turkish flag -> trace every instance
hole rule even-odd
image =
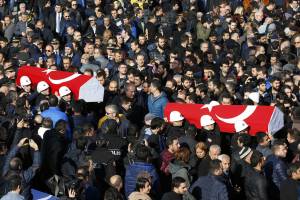
[[[66,86],[72,91],[73,95],[76,100],[81,99],[85,100],[87,102],[102,102],[103,100],[104,90],[103,86],[101,86],[96,78],[80,74],[48,69],[35,67],[24,66],[24,67],[19,68],[16,81],[16,85],[20,86],[20,78],[23,76],[28,76],[31,80],[33,87],[35,87],[41,81],[45,81],[50,85],[52,94],[58,93],[58,91],[61,86]]]
[[[215,122],[219,125],[221,132],[235,133],[234,124],[235,122],[243,120],[250,126],[250,134],[254,135],[258,132],[269,132],[273,134],[279,130],[284,126],[284,115],[277,107],[269,106],[240,105],[218,105],[212,102],[209,104],[204,105],[202,104],[188,104],[168,103],[165,108],[164,113],[168,120],[171,112],[174,111],[179,111],[190,123],[195,125],[197,128],[201,128],[200,121],[201,116],[206,115],[211,115]]]

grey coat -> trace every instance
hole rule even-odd
[[[5,28],[4,33],[5,39],[6,37],[8,41],[11,41],[11,39],[13,36],[15,29],[15,24],[11,23],[10,25]]]
[[[187,184],[188,189],[190,185],[190,178],[188,172],[188,171],[190,168],[190,166],[186,164],[180,162],[176,160],[175,160],[171,162],[170,161],[169,167],[169,171],[172,175],[172,178],[177,177],[183,177],[181,178],[185,179],[185,180]]]

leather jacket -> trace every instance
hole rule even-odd
[[[253,169],[248,170],[247,175],[245,179],[245,192],[247,200],[266,200],[268,199],[267,190],[267,184],[266,177],[258,171],[252,168]]]

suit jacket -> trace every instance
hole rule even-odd
[[[38,61],[39,57],[43,56],[42,55],[42,52],[40,50],[36,45],[32,44],[29,48],[29,52],[30,56],[35,60],[33,61]]]
[[[49,20],[48,18],[47,24],[50,29],[52,32],[56,32],[56,14],[58,13],[54,12],[51,16],[51,13],[49,16]],[[62,23],[63,19],[63,15],[62,13],[61,17],[62,15],[60,23]],[[60,25],[61,27],[61,24]]]
[[[2,7],[2,11],[0,11],[0,18],[1,20],[5,18],[3,17],[9,14],[9,8],[6,4],[5,6],[5,2],[4,4],[1,8],[0,6],[0,10]]]
[[[8,40],[9,41],[10,41],[14,34],[15,28],[15,26],[12,22],[9,26],[8,25],[4,31],[4,35]]]
[[[26,32],[26,30],[27,24],[24,22],[20,21],[16,24],[15,29],[15,35],[20,36],[22,32]]]
[[[112,32],[115,36],[119,31],[120,33],[120,30],[115,24],[111,23],[111,24],[108,28],[111,32],[112,30]],[[99,27],[99,32],[102,36],[103,32],[107,29],[104,25],[102,25],[100,26]]]
[[[40,31],[41,36],[45,42],[46,41],[48,43],[50,43],[53,38],[53,35],[50,29],[46,28],[44,28],[44,29]]]
[[[96,26],[96,31],[94,34],[93,28],[89,25],[87,28],[86,33],[85,31],[85,36],[86,36],[90,35],[95,37],[97,35],[101,34],[100,31],[100,27],[98,26]]]
[[[198,0],[198,5],[200,9],[200,11],[205,12],[205,13],[213,10],[213,6],[214,7],[220,4],[220,2],[219,4],[220,0],[200,0],[199,2]]]

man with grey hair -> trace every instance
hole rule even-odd
[[[223,173],[221,176],[221,181],[226,185],[228,193],[229,199],[232,199],[229,197],[232,197],[234,190],[234,188],[232,182],[232,173],[230,172],[231,160],[230,156],[226,154],[222,154],[218,156],[218,160],[220,160],[222,165]]]
[[[221,153],[221,149],[219,145],[211,145],[209,149],[208,156],[204,157],[204,158],[201,163],[200,163],[198,167],[197,172],[198,177],[205,176],[208,174],[209,170],[209,164],[211,160],[216,160],[220,154]]]
[[[118,130],[116,130],[120,136],[125,137],[127,137],[128,131],[129,125],[130,127],[130,121],[124,116],[126,115],[120,114],[120,113],[117,105],[113,104],[110,104],[105,107],[105,109],[106,115],[101,118],[100,119],[98,122],[98,128],[101,128],[106,126],[114,121],[116,122]]]
[[[221,162],[222,163],[223,173],[227,174],[229,173],[230,165],[230,157],[226,154],[222,154],[218,156],[218,158]]]
[[[105,105],[105,109],[106,115],[99,120],[98,124],[98,128],[101,128],[102,125],[106,120],[111,119],[116,120],[118,122],[120,121],[120,117],[119,112],[117,105],[113,104],[110,104],[106,106]]]

